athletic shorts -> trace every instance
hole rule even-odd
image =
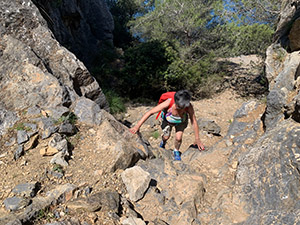
[[[185,121],[182,123],[176,125],[174,124],[169,123],[166,119],[163,119],[162,122],[161,127],[163,132],[163,136],[167,137],[170,136],[171,132],[173,127],[175,127],[175,131],[177,132],[180,131],[184,131],[185,129],[188,125],[188,116]]]

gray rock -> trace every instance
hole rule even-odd
[[[282,2],[282,8],[280,14],[279,20],[278,22],[276,31],[274,35],[274,42],[279,42],[286,46],[288,41],[288,34],[291,28],[290,24],[293,19],[293,18],[298,7],[297,5],[300,4],[296,1],[284,0]],[[291,3],[295,3],[297,7],[293,7]]]
[[[18,144],[21,144],[27,142],[29,139],[27,132],[24,130],[18,130],[17,133],[17,140]]]
[[[29,138],[38,133],[38,129],[37,124],[33,123],[24,123],[24,125],[28,130],[27,129],[27,134]]]
[[[203,130],[209,132],[207,133],[211,133],[215,135],[220,135],[221,131],[221,128],[215,121],[206,119],[198,119],[198,124],[199,128]]]
[[[32,107],[48,108],[59,106],[64,106],[68,107],[80,96],[84,96],[93,100],[102,108],[109,108],[102,90],[97,82],[91,75],[83,64],[74,55],[64,48],[55,40],[52,32],[48,29],[46,20],[44,20],[39,11],[31,1],[25,0],[23,2],[4,0],[0,2],[0,11],[3,12],[0,16],[0,24],[6,24],[0,28],[0,43],[3,48],[1,48],[0,69],[2,72],[0,88],[1,87],[0,98],[4,105],[12,111],[19,110],[26,110]],[[91,2],[83,2],[86,10]],[[94,5],[97,7],[104,2],[98,2]],[[11,76],[11,74],[18,74],[21,76]]]
[[[11,191],[15,194],[22,197],[31,197],[31,198],[35,196],[37,191],[37,183],[23,183],[25,184],[20,184],[15,187],[15,188]]]
[[[72,135],[76,133],[76,127],[72,124],[71,123],[66,121],[67,122],[62,122],[64,123],[60,124],[58,131],[58,133],[68,135]]]
[[[275,126],[279,120],[283,119],[284,117],[284,115],[282,113],[284,107],[286,103],[286,97],[284,93],[280,90],[275,89],[271,91],[270,92],[267,97],[267,106],[265,114],[264,123],[264,124],[267,130]]]
[[[240,122],[236,120],[235,120],[230,124],[227,135],[228,136],[241,134],[240,133],[243,131],[244,131],[249,124],[245,122]]]
[[[51,20],[56,22],[52,24],[51,29],[58,40],[63,46],[67,46],[77,57],[88,65],[92,63],[103,46],[99,43],[108,42],[112,43],[113,38],[112,33],[114,26],[113,19],[106,5],[105,1],[90,0],[86,1],[81,0],[77,2],[64,0],[56,4],[39,0],[37,6],[44,10],[51,19]]]
[[[49,116],[55,120],[58,120],[65,116],[67,116],[69,113],[69,109],[66,107],[62,106],[58,106],[54,108],[53,107],[51,108],[47,108],[46,113],[47,111],[48,116]]]
[[[42,135],[41,138],[44,139],[48,138],[49,137],[53,134],[58,131],[58,126],[55,124],[53,119],[51,118],[41,118],[39,122],[39,127],[42,131]]]
[[[99,106],[94,102],[89,99],[85,98],[80,98],[76,103],[74,108],[74,112],[77,117],[79,121],[90,125],[98,125],[101,123],[102,117],[101,111]]]
[[[69,165],[67,161],[66,160],[66,156],[67,156],[65,152],[61,151],[54,155],[50,162],[52,164],[57,164],[62,166],[65,167]]]
[[[24,146],[22,145],[18,145],[17,149],[14,154],[14,159],[17,160],[23,155],[24,155]]]
[[[19,120],[18,116],[14,112],[6,110],[2,105],[3,104],[0,104],[0,136],[4,135],[7,131],[7,129],[11,127]],[[1,100],[0,102],[1,103]]]
[[[280,125],[266,132],[248,152],[240,157],[237,173],[237,182],[236,189],[240,194],[241,199],[245,201],[248,206],[247,209],[250,215],[245,224],[256,224],[262,222],[268,224],[276,219],[276,223],[296,224],[300,220],[299,215],[300,210],[296,207],[298,203],[297,196],[300,192],[299,186],[300,184],[300,177],[297,171],[300,167],[299,160],[300,151],[299,144],[299,124],[295,123],[291,120],[287,120],[280,123]],[[286,223],[285,220],[294,221],[293,223]],[[267,218],[265,212],[269,212]]]
[[[30,204],[30,200],[25,198],[19,197],[13,196],[15,197],[8,198],[4,200],[4,204],[6,209],[12,211],[16,211],[24,208]]]
[[[258,105],[259,104],[255,101],[254,100],[244,103],[243,104],[235,113],[234,116],[234,118],[239,118],[246,117],[249,113],[250,112],[254,110],[255,110],[255,109]]]
[[[27,109],[27,115],[32,116],[40,116],[41,115],[41,111],[39,107],[37,106],[33,106]]]
[[[116,192],[106,190],[101,192],[94,194],[87,198],[79,198],[71,202],[67,203],[67,207],[74,210],[80,210],[89,212],[93,212],[101,210],[101,211],[108,212],[113,212],[117,213],[119,209],[120,199],[119,194]]]
[[[58,152],[62,151],[63,153],[64,151],[64,154],[68,155],[68,144],[67,140],[60,135],[61,134],[55,133],[49,142],[49,144],[48,145],[53,148],[57,149]]]
[[[64,174],[63,172],[49,171],[49,173],[50,175],[59,179],[63,178]]]

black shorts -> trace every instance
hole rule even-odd
[[[185,129],[188,125],[188,115],[186,119],[184,122],[183,122],[179,124],[174,124],[170,123],[165,119],[162,120],[161,129],[162,127],[163,132],[163,136],[167,136],[166,137],[170,136],[171,132],[173,127],[175,127],[175,131],[177,132],[180,131],[184,131]]]

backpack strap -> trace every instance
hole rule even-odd
[[[169,105],[168,108],[169,109],[172,107],[175,102],[175,101],[174,97],[172,97]],[[158,119],[161,114],[161,111],[159,111],[156,117],[156,121]],[[167,100],[166,98],[165,102]],[[168,97],[168,99],[169,99],[169,98]]]

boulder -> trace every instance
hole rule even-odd
[[[100,112],[101,110],[99,106],[94,102],[88,99],[84,98],[80,98],[79,100],[75,102],[74,113],[77,117],[79,122],[86,123],[84,124],[91,125],[99,125],[101,122],[102,116]]]
[[[148,172],[144,171],[141,167],[137,166],[134,166],[134,167],[126,169],[121,175],[124,183],[129,194],[130,199],[133,201],[137,201],[141,199],[144,195],[145,192],[149,186],[150,180],[151,180],[150,175]]]
[[[104,190],[104,191],[96,193],[87,198],[79,198],[67,203],[67,207],[71,210],[79,212],[79,211],[86,212],[93,212],[101,210],[101,211],[106,212],[113,212],[118,213],[119,209],[120,199],[119,194],[116,192],[111,191],[107,190]]]
[[[245,204],[245,208],[250,215],[245,223],[246,224],[269,223],[273,221],[280,224],[289,222],[294,223],[300,222],[299,215],[300,211],[298,197],[300,193],[300,176],[298,171],[300,166],[299,162],[300,150],[298,138],[300,128],[299,124],[290,119],[281,123],[271,130],[267,131],[247,153],[240,157],[237,170],[235,191],[238,198],[242,199]]]

